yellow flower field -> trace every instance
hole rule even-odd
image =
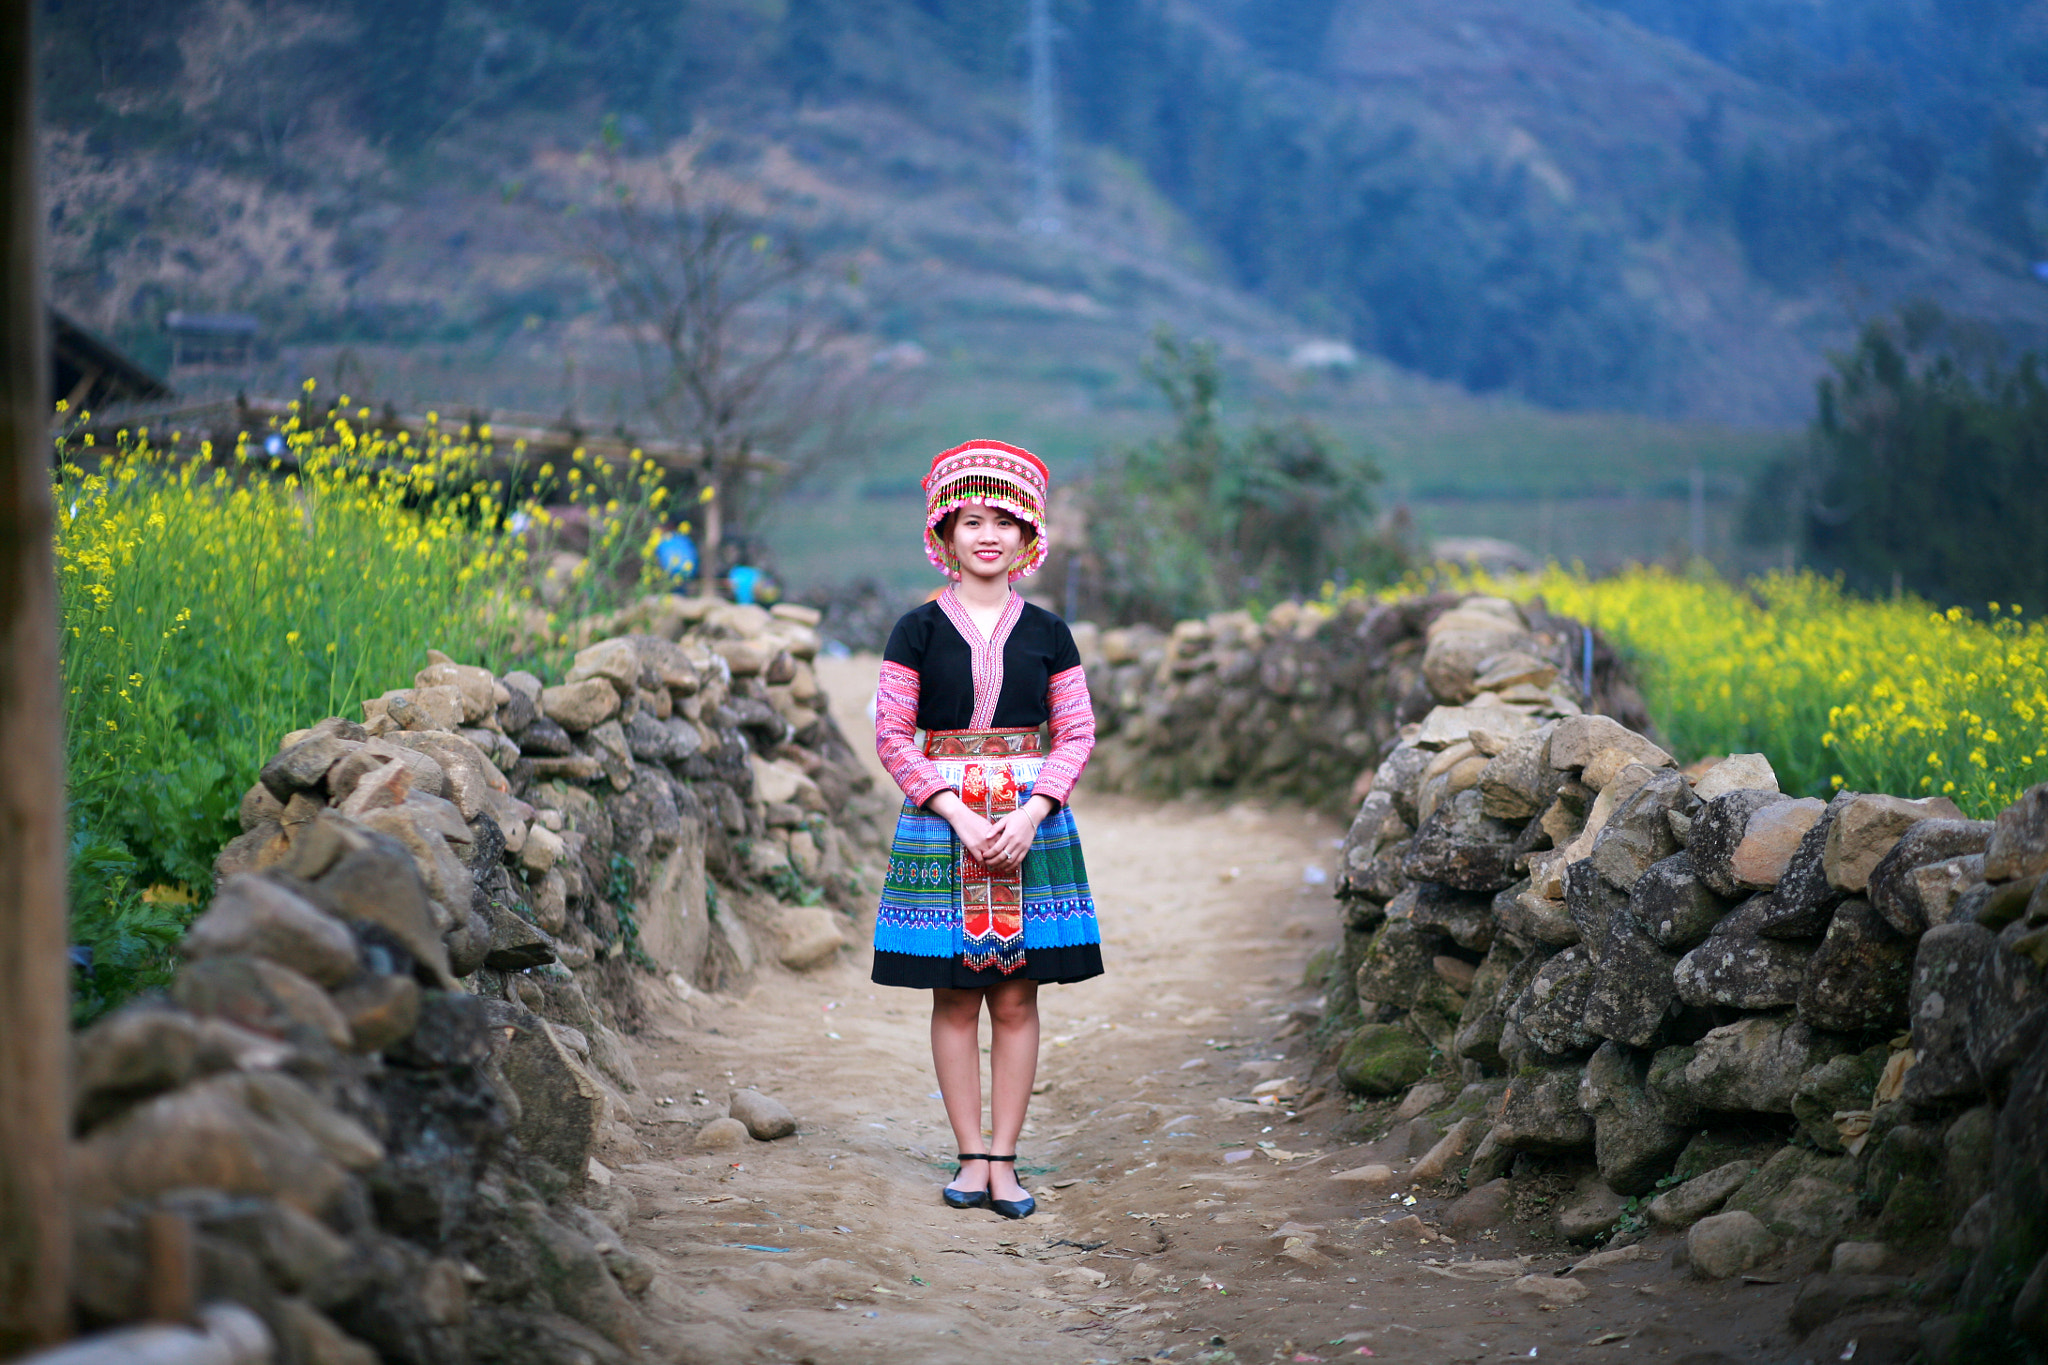
[[[1630,655],[1661,733],[1682,761],[1726,752],[1763,752],[1771,759],[1787,791],[1819,795],[1841,788],[1909,795],[1947,794],[1969,815],[1986,818],[2048,775],[2048,622],[2021,619],[2018,609],[1989,603],[1982,617],[1956,608],[1943,612],[1918,599],[1863,600],[1813,572],[1774,574],[1742,586],[1647,567],[1596,580],[1555,566],[1539,576],[1483,585],[1523,600],[1540,595],[1552,609],[1593,623]]]
[[[344,402],[321,423],[300,422],[230,451],[179,451],[139,430],[113,448],[66,442],[54,475],[72,837],[74,940],[93,951],[96,993],[111,999],[152,976],[151,963],[209,883],[212,854],[235,833],[238,798],[283,734],[328,714],[355,715],[361,699],[407,683],[431,644],[462,657],[489,657],[509,643],[524,563],[523,542],[503,531],[503,493],[471,477],[478,451],[447,436],[415,441],[363,434]]]
[[[643,542],[652,542],[668,497],[663,472],[642,454],[617,469],[576,450],[564,465],[518,470],[512,487],[481,477],[490,428],[473,443],[430,418],[425,438],[372,431],[368,408],[318,402],[310,380],[291,421],[225,452],[125,431],[113,449],[87,440],[60,442],[54,479],[72,834],[74,939],[94,960],[81,1010],[87,1014],[161,975],[167,949],[208,886],[214,853],[238,831],[237,802],[283,735],[327,715],[358,716],[361,700],[410,683],[429,646],[498,670],[556,660],[568,642],[531,602],[523,527],[550,527],[542,501],[573,505],[589,523],[589,558],[569,580],[559,610],[569,616],[614,606]]]

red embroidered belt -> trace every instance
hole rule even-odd
[[[1041,732],[1037,727],[1025,728],[937,731],[927,732],[924,742],[924,752],[927,757],[938,759],[957,758],[1012,758],[1040,756]]]
[[[1040,760],[1040,732],[1035,727],[931,732],[926,735],[923,752],[932,760],[962,760],[960,796],[968,808],[994,824],[1017,809],[1022,793],[1018,777],[1035,778],[1035,767],[1019,773],[1020,760]],[[958,870],[962,918],[962,963],[971,970],[996,969],[1008,977],[1023,967],[1022,908],[1022,866],[1001,873],[991,869],[962,848]]]

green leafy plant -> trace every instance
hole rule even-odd
[[[612,906],[619,921],[624,954],[635,966],[654,971],[657,965],[641,944],[634,896],[637,879],[635,866],[631,858],[623,852],[614,852],[609,859],[605,898]]]
[[[185,905],[149,900],[133,881],[138,862],[125,844],[85,827],[73,833],[69,845],[70,895],[73,910],[74,1024],[83,1025],[132,995],[168,984],[176,963],[175,948],[185,926]]]
[[[1241,434],[1225,429],[1221,412],[1222,378],[1216,348],[1209,342],[1184,342],[1162,328],[1145,372],[1167,400],[1175,422],[1170,434],[1107,455],[1084,491],[1089,549],[1105,610],[1111,619],[1165,622],[1206,612],[1317,594],[1332,576],[1376,584],[1396,577],[1405,563],[1397,545],[1374,530],[1372,490],[1382,476],[1371,457],[1342,449],[1326,432],[1302,420],[1256,424]]]
[[[808,907],[817,905],[822,901],[824,894],[823,888],[809,881],[793,866],[785,865],[772,870],[767,879],[767,885],[779,900],[785,903]]]
[[[1623,1211],[1612,1226],[1599,1235],[1598,1241],[1606,1242],[1616,1237],[1646,1232],[1649,1226],[1648,1206],[1660,1192],[1685,1182],[1685,1177],[1674,1172],[1659,1179],[1649,1194],[1628,1197],[1624,1204]]]

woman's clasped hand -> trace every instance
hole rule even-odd
[[[942,793],[932,804],[932,809],[950,824],[966,853],[994,871],[1005,874],[1017,869],[1032,846],[1040,825],[1055,807],[1049,798],[1034,796],[1022,806],[993,822],[971,809],[953,793]]]

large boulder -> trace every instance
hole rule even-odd
[[[1855,1164],[1850,1158],[1830,1156],[1796,1144],[1781,1148],[1730,1199],[1728,1208],[1753,1213],[1780,1236],[1816,1238],[1835,1233],[1855,1216]]]
[[[517,1097],[519,1112],[511,1128],[528,1154],[544,1159],[573,1184],[583,1180],[608,1107],[602,1088],[549,1022],[516,1006],[504,1006],[500,1020],[502,1040],[496,1047],[494,1059],[500,1075]]]
[[[1818,801],[1797,806],[1795,811],[1765,816],[1774,807],[1794,804],[1792,799],[1777,792],[1738,788],[1707,803],[1691,823],[1688,849],[1696,874],[1717,894],[1728,898],[1777,884],[1801,838],[1826,808]],[[1757,874],[1768,872],[1768,881],[1757,881]],[[1757,836],[1751,838],[1751,824],[1757,825]]]
[[[251,1102],[302,1087],[280,1075],[271,1075],[259,1095],[251,1096],[251,1077],[220,1076],[147,1101],[95,1131],[74,1149],[71,1167],[73,1196],[87,1208],[107,1208],[131,1199],[149,1199],[174,1190],[199,1188],[267,1197],[317,1217],[342,1193],[349,1169],[368,1166],[384,1153],[360,1127],[306,1095],[291,1109]]]
[[[1681,953],[1702,943],[1736,903],[1715,893],[1694,871],[1689,852],[1680,852],[1651,865],[1629,891],[1629,913],[1659,947]]]
[[[1520,876],[1514,865],[1516,828],[1485,814],[1481,795],[1475,788],[1462,791],[1441,804],[1420,823],[1403,862],[1404,871],[1410,879],[1437,883],[1463,891],[1492,893],[1513,883]]]
[[[1448,938],[1459,946],[1473,952],[1485,952],[1494,939],[1495,925],[1491,912],[1492,894],[1461,891],[1432,882],[1411,882],[1387,908],[1389,919],[1406,917],[1420,930]]]
[[[1408,918],[1389,918],[1374,936],[1366,949],[1354,976],[1357,998],[1368,1003],[1411,1007],[1419,994],[1434,979],[1433,959],[1444,951],[1445,941],[1440,935],[1419,928]]]
[[[1422,673],[1430,691],[1441,702],[1453,705],[1469,700],[1475,693],[1474,684],[1483,661],[1514,651],[1535,653],[1541,646],[1528,631],[1518,608],[1503,598],[1471,597],[1435,618],[1427,628]]]
[[[1584,945],[1571,945],[1546,960],[1531,979],[1528,987],[1508,1008],[1507,1019],[1521,1037],[1543,1054],[1560,1056],[1589,1049],[1599,1041],[1588,1029],[1585,1017],[1586,1004],[1595,979],[1595,967]]]
[[[327,993],[309,978],[264,958],[238,954],[204,958],[184,964],[170,987],[172,1000],[199,1017],[220,1020],[315,1051],[348,1048],[352,1036],[345,1020]]]
[[[1508,821],[1525,821],[1538,815],[1551,803],[1563,776],[1549,764],[1549,741],[1555,725],[1551,724],[1517,736],[1483,768],[1478,783],[1484,815]]]
[[[247,954],[283,965],[325,986],[335,986],[358,971],[357,946],[349,927],[270,878],[245,874],[230,878],[215,895],[206,912],[193,922],[179,948],[185,956],[196,959],[231,954]]]
[[[1579,938],[1596,962],[1605,948],[1609,925],[1615,916],[1627,913],[1628,891],[1620,889],[1599,873],[1593,859],[1587,858],[1570,863],[1566,868],[1564,904]]]
[[[1854,794],[1837,794],[1801,839],[1771,895],[1771,911],[1758,925],[1763,937],[1800,939],[1821,936],[1842,893],[1828,882],[1825,861],[1827,843],[1837,811]]]
[[[1625,895],[1651,865],[1678,852],[1679,848],[1670,817],[1674,814],[1690,817],[1699,805],[1682,776],[1672,769],[1656,769],[1626,800],[1617,805],[1593,841],[1589,859],[1604,880]]]
[[[1966,1046],[1971,1062],[1986,1081],[1995,1084],[2033,1048],[2039,1046],[2048,1030],[2048,971],[2014,948],[2027,931],[2025,925],[2013,924],[1998,933],[1997,946],[1984,956],[1970,1003]]]
[[[1758,895],[1718,923],[1708,939],[1682,957],[1673,975],[1679,998],[1692,1005],[1719,1005],[1751,1010],[1768,1010],[1794,1005],[1810,959],[1817,946],[1810,941],[1763,938],[1758,929],[1771,910],[1769,895]]]
[[[1502,1096],[1501,1110],[1491,1134],[1499,1144],[1513,1150],[1558,1154],[1581,1151],[1594,1141],[1594,1125],[1579,1103],[1580,1068],[1567,1066],[1529,1067],[1515,1076]]]
[[[1931,929],[1918,940],[1908,1001],[1914,1061],[1905,1078],[1903,1097],[1919,1104],[1934,1104],[1973,1097],[1982,1092],[1984,1079],[1970,1055],[1971,1007],[1980,992],[1980,978],[1998,947],[1997,937],[1976,923],[1954,923]]]
[[[1606,941],[1596,963],[1594,979],[1586,999],[1585,1024],[1591,1033],[1639,1048],[1646,1047],[1656,1038],[1676,1001],[1675,969],[1678,960],[1660,949],[1626,907],[1610,919]]]
[[[1617,751],[1631,762],[1654,768],[1675,766],[1672,757],[1645,737],[1633,732],[1606,715],[1588,714],[1561,719],[1552,735],[1549,751],[1550,765],[1561,771],[1583,770],[1595,764],[1602,754]]]
[[[167,1008],[159,1001],[134,1002],[102,1018],[73,1038],[73,1103],[77,1130],[83,1132],[139,1100],[183,1085],[200,1070],[205,1049],[201,1022],[182,1010]]]
[[[1821,946],[1808,961],[1805,977],[1799,987],[1797,1001],[1798,1018],[1816,1028],[1840,1032],[1893,1029],[1904,1023],[1916,944],[1880,918],[1867,900],[1851,896],[1836,908]]]
[[[1790,1113],[1802,1077],[1813,1067],[1849,1049],[1847,1042],[1781,1016],[1753,1016],[1713,1029],[1698,1041],[1683,1073],[1682,1087],[1688,1099],[1705,1109],[1734,1112]]]
[[[1581,937],[1566,901],[1545,896],[1525,880],[1498,893],[1492,903],[1492,915],[1500,930],[1526,945],[1556,948],[1580,942]]]
[[[2028,789],[2018,801],[2000,811],[1994,822],[1994,830],[1985,850],[1984,876],[1991,881],[2011,881],[2048,872],[2048,782]]]
[[[1829,882],[1841,891],[1855,893],[1867,891],[1872,871],[1909,828],[1923,819],[1964,819],[1961,811],[1944,796],[1910,800],[1883,794],[1843,793],[1837,798],[1825,854],[1825,870]]]
[[[1691,1126],[1669,1123],[1647,1086],[1648,1057],[1635,1050],[1612,1042],[1601,1044],[1587,1064],[1580,1092],[1581,1107],[1593,1120],[1595,1132],[1595,1158],[1601,1175],[1611,1189],[1624,1196],[1642,1195],[1655,1188],[1691,1135]]]
[[[1870,872],[1868,884],[1870,903],[1886,922],[1903,935],[1917,935],[1930,926],[1930,910],[1941,911],[1956,897],[1953,891],[1942,897],[1938,889],[1952,878],[1938,875],[1924,881],[1920,874],[1931,866],[1983,854],[1993,831],[1992,821],[1924,819],[1908,827]],[[1972,868],[1956,867],[1955,871],[1975,870],[1981,878],[1981,861]],[[1929,892],[1937,893],[1931,906]]]

